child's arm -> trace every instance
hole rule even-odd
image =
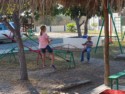
[[[86,42],[83,44],[82,45],[84,46],[88,43]]]
[[[89,46],[93,46],[93,42],[89,43],[89,42],[85,45]]]
[[[45,37],[47,41],[49,44],[52,40],[52,38],[51,40],[47,34],[46,35]]]

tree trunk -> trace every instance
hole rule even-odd
[[[105,85],[109,85],[109,79],[108,78],[110,74],[110,70],[109,59],[109,22],[108,9],[108,3],[107,2],[109,1],[105,0],[104,1],[104,7],[103,5],[104,9],[103,7],[104,11],[105,27],[105,39],[104,52],[104,83]]]
[[[86,19],[84,27],[84,35],[87,35],[88,33],[88,22],[89,18],[87,16]]]
[[[21,32],[16,30],[16,37],[17,35],[16,39],[18,44],[18,50],[19,48],[18,52],[19,50],[19,56],[20,70],[20,74],[21,78],[19,79],[24,80],[28,80],[28,77],[27,68],[25,56],[23,43],[21,37],[20,33],[18,32]]]
[[[25,57],[24,48],[21,36],[20,31],[20,26],[19,13],[17,12],[15,12],[13,16],[13,20],[15,25],[15,28],[12,27],[6,20],[7,19],[3,20],[3,22],[14,35],[16,39],[18,46],[19,55],[18,53],[19,56],[20,70],[20,74],[21,78],[19,79],[24,80],[28,80],[28,76],[27,69],[26,61]]]
[[[81,28],[79,27],[81,27],[79,23],[79,18],[75,18],[76,25],[77,27],[78,37],[81,37],[82,35]]]
[[[23,43],[20,32],[20,26],[19,13],[18,11],[15,11],[13,15],[13,20],[15,25],[15,29],[14,32],[16,40],[18,45],[18,49],[19,53],[18,52],[19,56],[20,70],[20,74],[21,78],[19,79],[24,80],[28,80],[27,66],[26,63],[25,55]]]

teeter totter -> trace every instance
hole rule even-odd
[[[55,46],[57,47],[52,47],[55,55],[56,56],[66,61],[67,63],[68,61],[68,67],[71,68],[75,67],[75,64],[74,55],[72,51],[61,49],[56,49],[60,46]],[[30,40],[38,44],[39,43],[26,34],[24,35]]]
[[[71,68],[75,67],[75,60],[74,60],[74,56],[72,51],[63,50],[62,49],[60,50],[60,49],[55,49],[53,48],[54,49],[54,54],[60,58],[61,58],[67,62],[68,62],[68,67]],[[37,65],[40,58],[42,60],[42,54],[40,49],[33,49],[34,48],[28,47],[28,46],[24,45],[25,48],[24,48],[24,51],[30,51],[33,52],[39,55],[37,56]],[[16,42],[16,40],[11,38],[11,37],[8,36],[9,35],[3,34],[4,36],[7,37],[8,39],[13,40],[14,42]],[[39,43],[34,40],[29,36],[25,34],[25,35],[29,39],[38,44]],[[13,50],[13,53],[15,52],[15,50]],[[16,50],[16,53],[18,50]],[[15,48],[14,48],[15,49]],[[17,49],[17,48],[16,48]]]
[[[42,57],[41,50],[39,49],[34,49],[25,45],[24,46],[24,51],[28,51],[33,52],[37,54],[38,54],[37,59],[37,65],[39,60],[41,58],[42,61]],[[4,36],[13,41],[16,42],[16,40],[12,38],[5,34],[3,34]],[[13,53],[17,53],[18,51],[17,47],[13,48],[14,49],[10,52]]]

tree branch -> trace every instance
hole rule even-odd
[[[83,23],[84,25],[85,20],[84,22],[84,19],[80,25],[80,27]]]
[[[80,23],[81,19],[82,20],[82,16],[78,18],[80,19],[79,22],[79,24],[80,26],[85,23],[84,18],[83,21]]]

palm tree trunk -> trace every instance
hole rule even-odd
[[[109,59],[109,22],[108,9],[108,4],[107,6],[108,3],[107,2],[109,1],[105,0],[104,1],[104,9],[103,7],[104,11],[105,27],[105,39],[104,52],[104,81],[105,85],[109,85],[109,79],[108,78],[110,74],[110,70]]]
[[[75,18],[75,22],[77,27],[78,37],[81,37],[82,35],[81,30],[80,26],[81,27],[79,23],[79,18]]]
[[[84,35],[87,35],[88,33],[88,22],[89,18],[87,16],[86,19],[84,27]]]

